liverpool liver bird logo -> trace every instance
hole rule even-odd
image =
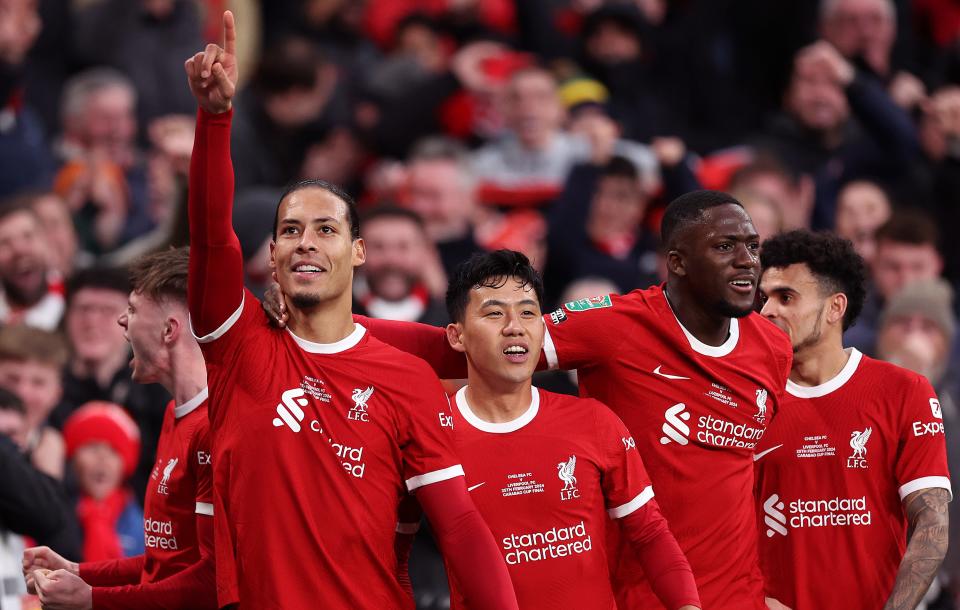
[[[577,480],[574,474],[576,463],[576,455],[571,455],[568,460],[557,464],[559,479],[565,483],[563,490],[576,488]]]
[[[367,407],[367,402],[374,391],[374,387],[370,386],[365,389],[355,388],[352,393],[351,397],[355,404],[354,409],[358,411],[366,411]]]
[[[866,458],[866,444],[872,433],[872,427],[868,427],[861,431],[852,431],[851,436],[850,445],[854,452],[852,458]]]

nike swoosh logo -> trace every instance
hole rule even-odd
[[[468,492],[473,490],[485,484],[485,482],[482,482],[475,485],[471,486],[467,488]]]
[[[671,380],[689,380],[689,377],[674,375],[669,374],[661,372],[662,365],[656,368],[653,372],[655,374]]]
[[[762,458],[762,457],[775,450],[783,446],[784,445],[780,444],[759,453],[754,453],[753,459],[755,462]]]

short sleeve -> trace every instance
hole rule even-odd
[[[191,454],[189,458],[194,465],[196,476],[196,513],[210,516],[214,514],[213,501],[213,478],[212,459],[208,419],[205,416],[195,432],[194,441]]]
[[[895,469],[901,500],[916,491],[929,488],[944,488],[952,492],[947,462],[943,420],[940,403],[933,389],[925,378],[917,376],[902,406],[904,417],[900,432],[900,439]]]
[[[613,357],[617,352],[617,348],[628,333],[625,324],[627,320],[626,310],[630,305],[620,295],[602,295],[566,303],[556,310],[543,316],[546,329],[544,340],[544,355],[550,369],[559,369],[569,370],[599,364]]]
[[[412,376],[417,380],[407,396],[407,404],[403,405],[404,415],[400,420],[402,425],[400,446],[403,459],[403,476],[408,491],[413,492],[418,488],[464,475],[464,471],[456,454],[453,442],[453,418],[449,401],[440,384],[439,380],[424,363]]]
[[[636,447],[636,443],[624,424],[608,407],[594,401],[596,406],[598,440],[603,461],[601,465],[601,483],[608,515],[614,519],[619,519],[627,516],[644,506],[654,497],[652,485]]]

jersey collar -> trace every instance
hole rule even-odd
[[[845,365],[836,376],[822,384],[815,386],[801,386],[788,379],[786,385],[786,391],[791,395],[800,398],[816,398],[824,396],[840,388],[850,379],[857,369],[863,355],[855,348],[849,348],[849,357]]]
[[[358,323],[355,323],[355,329],[345,338],[333,343],[315,343],[299,337],[287,328],[287,331],[297,344],[304,350],[311,353],[320,354],[336,354],[347,350],[357,345],[363,337],[366,331],[365,327]]]
[[[663,297],[674,318],[688,341],[692,349],[699,354],[711,357],[722,357],[731,353],[737,345],[739,337],[739,322],[738,318],[730,318],[729,336],[724,343],[718,346],[713,346],[703,343],[687,330],[676,315],[667,297],[666,288],[662,292]]]
[[[197,395],[181,405],[174,406],[174,417],[178,419],[185,416],[193,411],[203,403],[208,397],[208,388],[204,387]]]
[[[538,413],[540,401],[539,391],[535,386],[531,386],[531,403],[525,412],[515,419],[508,422],[495,423],[486,421],[477,416],[471,409],[466,398],[466,385],[456,393],[456,404],[459,411],[468,424],[479,430],[490,433],[509,433],[518,430],[531,422]]]

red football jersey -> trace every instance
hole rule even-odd
[[[795,610],[867,608],[882,608],[892,590],[896,573],[905,550],[907,522],[901,500],[919,489],[940,487],[950,489],[941,407],[931,386],[923,377],[900,367],[867,357],[852,348],[847,364],[835,378],[814,388],[788,383],[782,412],[768,431],[757,451],[757,497],[759,504],[761,566],[765,575],[768,594]]]
[[[234,586],[242,608],[325,608],[409,608],[412,602],[397,582],[394,546],[398,500],[404,492],[464,474],[452,447],[453,416],[438,379],[424,362],[371,338],[359,324],[347,338],[332,344],[313,343],[269,326],[257,299],[247,290],[241,306],[219,329],[199,339],[212,373],[210,377],[212,419],[215,423],[216,452],[214,485],[219,498],[215,520],[220,600],[229,599]],[[222,551],[232,556],[222,577],[219,560]]]
[[[606,541],[608,516],[618,520],[636,511],[653,498],[653,490],[634,442],[624,424],[600,402],[550,393],[533,387],[530,406],[519,418],[507,423],[488,423],[475,415],[467,402],[465,388],[457,392],[454,411],[456,448],[463,462],[471,495],[502,551],[521,608],[616,609],[610,578]],[[466,607],[453,582],[452,601],[454,609]]]
[[[634,439],[657,493],[659,507],[689,561],[705,608],[740,610],[765,608],[757,551],[756,515],[753,500],[753,452],[779,402],[793,358],[788,336],[757,314],[731,320],[729,338],[720,347],[702,344],[678,322],[660,286],[620,296],[610,295],[571,302],[545,317],[547,332],[544,349],[549,366],[577,370],[581,394],[600,400],[622,419]],[[643,576],[639,562],[626,550],[615,564],[615,584],[621,607],[662,608]]]
[[[145,547],[142,583],[158,582],[175,574],[201,560],[196,528],[196,514],[213,516],[213,500],[211,454],[207,408],[207,388],[183,405],[175,406],[172,400],[166,410],[157,449],[157,459],[147,486],[144,504],[144,527]]]

